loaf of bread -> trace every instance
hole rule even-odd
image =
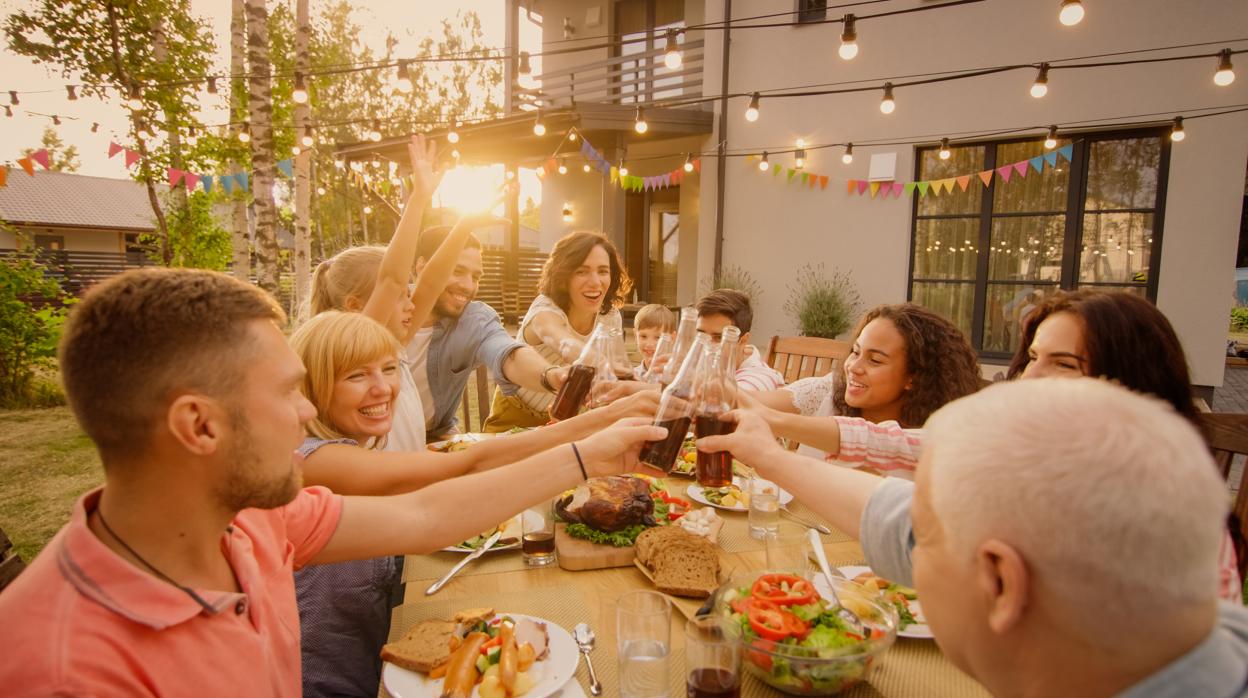
[[[381,658],[385,661],[413,671],[427,673],[440,664],[448,660],[451,654],[450,642],[457,626],[456,622],[443,620],[425,620],[415,625],[398,641],[385,644],[381,652]]]

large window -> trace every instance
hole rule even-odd
[[[1163,130],[1082,134],[1057,144],[1071,147],[1071,160],[1058,157],[1055,163],[1004,183],[996,174],[986,188],[974,174],[1048,154],[1041,140],[1018,140],[972,144],[952,148],[950,158],[941,160],[936,148],[918,149],[916,169],[919,182],[973,175],[965,190],[955,184],[951,192],[914,197],[910,299],[950,318],[971,338],[976,349],[989,358],[1012,355],[1019,340],[1019,327],[1039,301],[1058,290],[1091,287],[1134,292],[1155,300],[1169,145]]]

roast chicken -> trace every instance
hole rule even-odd
[[[645,481],[639,478],[620,476],[610,476],[591,479],[578,487],[569,495],[564,496],[555,505],[556,513],[568,523],[581,523],[603,532],[615,532],[636,524],[651,526],[658,525],[653,515],[654,505],[649,486]]]

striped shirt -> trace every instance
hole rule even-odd
[[[744,390],[751,391],[765,391],[776,390],[784,387],[784,378],[779,372],[764,363],[757,347],[750,346],[746,356],[736,370],[736,380],[739,387]]]
[[[922,429],[904,429],[895,421],[887,421],[877,424],[858,417],[835,416],[840,432],[840,453],[826,458],[830,462],[854,468],[871,470],[880,474],[912,480],[922,449]]]

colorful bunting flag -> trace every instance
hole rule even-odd
[[[787,179],[791,182],[794,177],[797,173],[796,169],[791,168],[787,168]]]
[[[168,178],[170,187],[176,186],[183,178],[186,173],[180,170],[171,167],[167,169]]]
[[[125,149],[124,154],[126,168],[130,168],[140,160],[140,153],[129,149]]]
[[[852,194],[856,191],[857,187],[857,181],[852,179],[847,181],[847,192]]]
[[[25,157],[16,161],[28,175],[33,177],[34,175],[33,160],[29,157]]]
[[[875,198],[880,190],[881,184],[880,182],[871,182],[869,185],[871,198]]]
[[[778,164],[776,164],[773,168],[773,176],[775,176],[779,174],[782,170],[782,165]]]
[[[1068,161],[1072,160],[1073,152],[1073,144],[1068,144],[1057,149],[1057,153]]]
[[[906,182],[903,186],[904,193],[908,196],[912,196],[917,184],[916,182]]]
[[[198,176],[188,172],[184,172],[184,183],[185,187],[188,192],[193,190],[198,182]]]
[[[978,175],[980,179],[983,183],[985,187],[990,186],[993,174],[993,170],[984,170],[986,171],[979,172]]]
[[[293,159],[286,159],[277,162],[278,169],[287,177],[293,177]]]
[[[30,158],[41,165],[46,170],[50,169],[50,161],[48,149],[41,149],[31,153]]]
[[[1037,173],[1043,172],[1044,156],[1037,156],[1030,159],[1029,162],[1032,168],[1034,168]]]
[[[240,172],[233,175],[235,182],[238,184],[242,191],[248,191],[249,187],[249,175],[245,172]]]
[[[964,175],[956,178],[957,183],[963,192],[967,191],[969,184],[971,176],[969,175]]]
[[[1056,162],[1058,155],[1057,151],[1053,151],[1045,154],[1042,158],[1051,166],[1056,167]]]
[[[921,197],[925,197],[929,189],[930,182],[924,181],[916,182],[916,186],[919,191]]]
[[[0,187],[8,186],[7,185],[8,166],[0,166]]]
[[[858,194],[861,195],[867,191],[869,187],[870,182],[866,180],[860,180],[857,182]]]
[[[892,187],[893,191],[893,198],[899,198],[903,192],[904,188],[903,183],[899,182],[894,182]]]
[[[109,145],[108,156],[110,159],[120,152],[125,149],[120,145],[115,142],[110,141]]]
[[[998,167],[996,171],[1003,181],[1008,182],[1013,171],[1012,166],[1006,165],[1006,166]]]
[[[1020,177],[1026,177],[1028,170],[1028,163],[1026,160],[1011,164],[1014,170]]]
[[[234,183],[233,177],[225,175],[219,176],[220,184],[225,191],[227,195],[232,194]]]
[[[200,180],[203,185],[205,193],[210,193],[213,187],[214,177],[213,175],[201,175]]]

